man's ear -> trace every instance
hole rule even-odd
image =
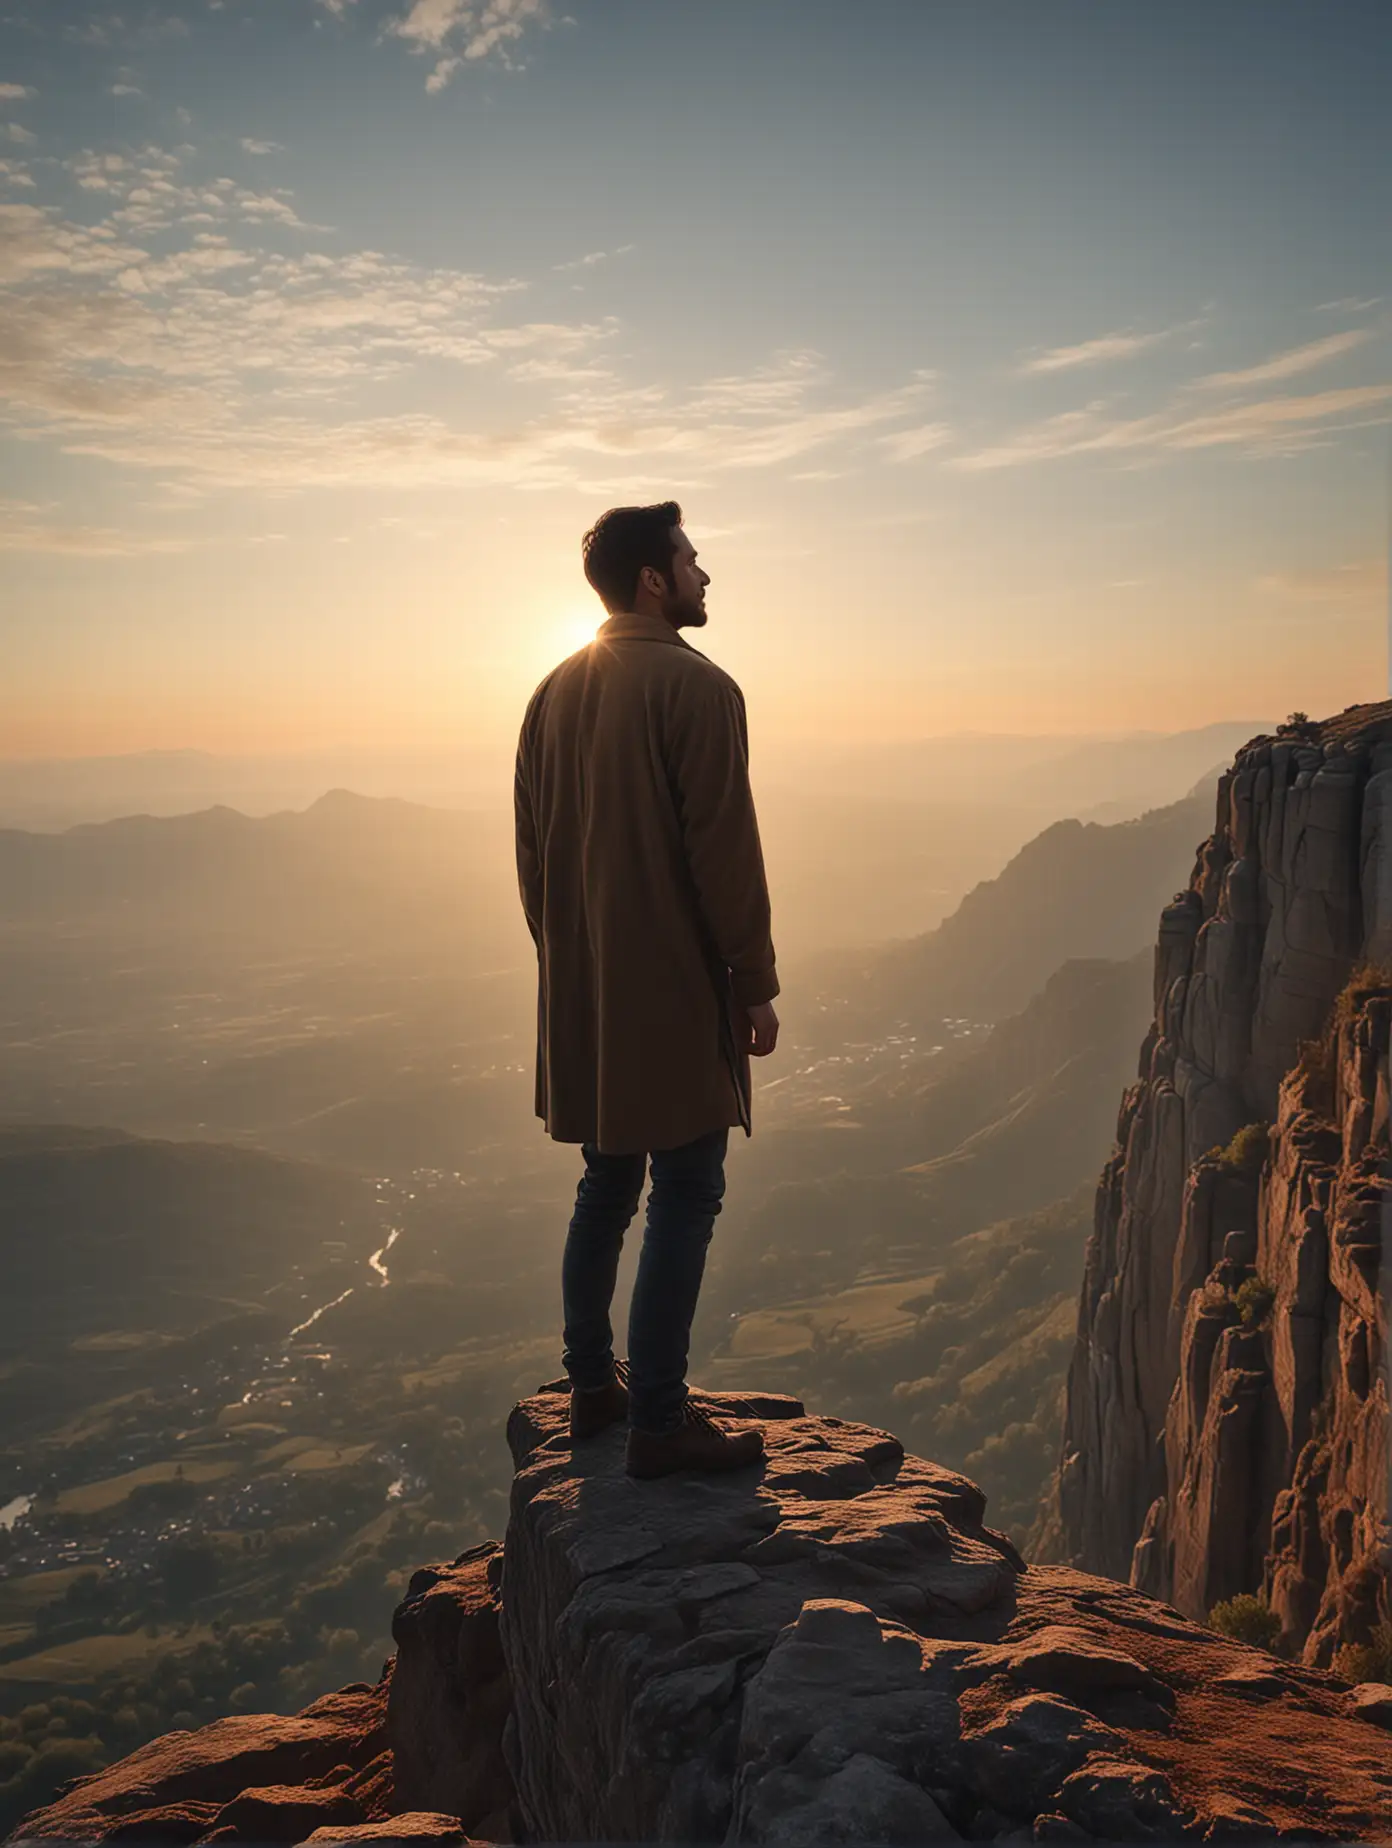
[[[666,582],[654,566],[644,566],[640,568],[639,580],[643,587],[652,596],[660,599],[666,591]]]

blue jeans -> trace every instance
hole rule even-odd
[[[668,1433],[682,1424],[691,1329],[715,1217],[721,1209],[728,1130],[723,1129],[676,1148],[650,1152],[652,1184],[628,1327],[629,1423],[639,1430]],[[649,1157],[644,1154],[604,1154],[588,1143],[581,1148],[586,1164],[568,1231],[563,1260],[564,1364],[573,1387],[581,1391],[603,1386],[615,1376],[610,1311],[624,1235],[637,1210]]]

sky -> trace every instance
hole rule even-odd
[[[1392,13],[1383,0],[1165,0],[161,0],[0,0],[0,757],[194,747],[222,751],[511,745],[527,693],[603,617],[580,573],[579,536],[608,504],[677,498],[712,582],[701,646],[741,679],[757,740],[853,743],[966,731],[1117,733],[1337,708],[1385,695],[1392,391]]]

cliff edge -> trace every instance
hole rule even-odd
[[[1392,1689],[1360,1688],[1216,1635],[1139,1590],[1062,1567],[1028,1566],[984,1520],[983,1496],[968,1479],[907,1454],[888,1432],[809,1414],[792,1398],[701,1394],[715,1411],[763,1423],[767,1460],[735,1475],[634,1482],[623,1473],[621,1430],[572,1447],[564,1391],[552,1386],[515,1407],[507,1429],[516,1469],[507,1539],[417,1574],[393,1624],[399,1650],[379,1687],[346,1689],[293,1718],[249,1717],[166,1738],[69,1790],[17,1832],[24,1839],[329,1842],[403,1837],[432,1840],[747,1842],[1362,1839],[1392,1835]]]
[[[1388,1216],[1388,1042],[1392,1005],[1392,702],[1353,708],[1327,722],[1298,721],[1245,747],[1220,783],[1214,832],[1200,848],[1190,885],[1162,913],[1155,956],[1154,1017],[1120,1113],[1116,1151],[1099,1184],[1070,1375],[1051,1551],[1081,1566],[1130,1581],[1198,1617],[1238,1593],[1261,1596],[1274,1616],[1280,1649],[1316,1665],[1388,1631],[1387,1339],[1381,1253]]]

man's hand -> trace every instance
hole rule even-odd
[[[774,1051],[777,1042],[779,1027],[778,1017],[771,1002],[765,1002],[748,1007],[745,1011],[749,1029],[747,1049],[751,1056],[759,1057],[766,1056]]]

